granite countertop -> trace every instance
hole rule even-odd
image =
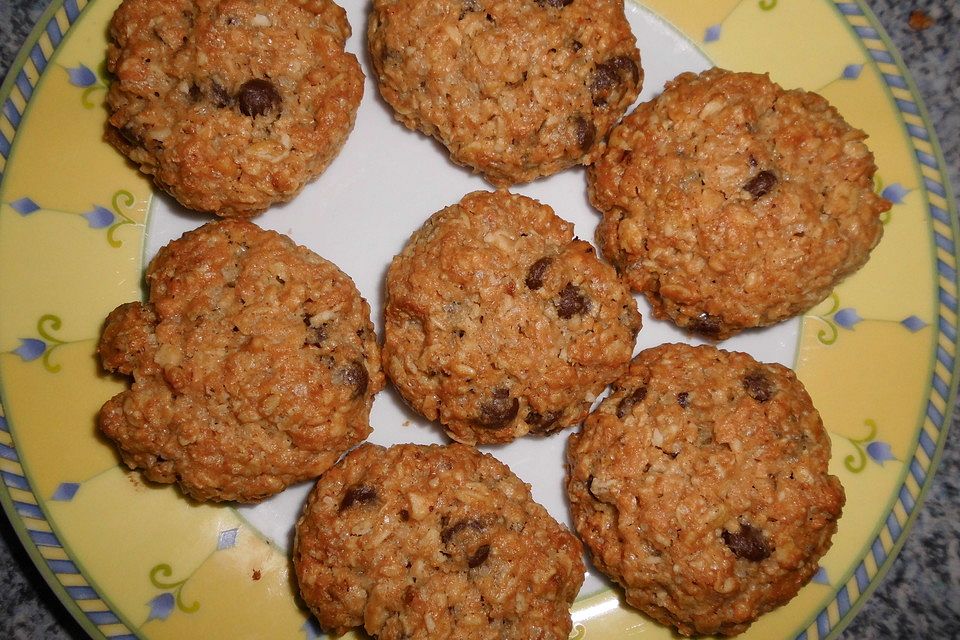
[[[960,427],[954,421],[937,475],[907,541],[882,583],[841,637],[846,638],[960,638]],[[960,4],[955,0],[918,0],[910,2],[891,0],[867,0],[901,53],[918,86],[944,150],[950,179],[956,190],[960,184]],[[87,638],[83,631],[62,606],[36,570],[5,517],[0,514],[0,575],[5,576],[0,588],[0,639],[42,638],[54,640]],[[0,77],[4,76],[28,34],[40,17],[50,0],[4,0],[0,5]],[[909,25],[910,12],[921,9],[935,21],[931,27],[919,31]]]

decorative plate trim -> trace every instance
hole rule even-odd
[[[797,640],[837,637],[851,621],[886,574],[904,543],[930,485],[944,446],[955,406],[958,382],[957,359],[958,340],[957,323],[958,278],[956,253],[957,221],[956,205],[943,170],[945,162],[934,133],[929,129],[929,116],[918,98],[919,93],[904,63],[876,18],[861,2],[845,2],[834,0],[835,7],[855,34],[865,52],[881,74],[893,102],[897,107],[920,169],[924,195],[933,230],[935,266],[938,277],[937,346],[925,417],[914,445],[914,456],[905,467],[905,478],[882,527],[848,580],[840,586],[834,599],[805,631],[797,636]]]
[[[0,500],[14,529],[31,558],[53,591],[80,624],[92,637],[113,640],[133,640],[137,637],[104,600],[61,544],[24,473],[0,397]],[[27,107],[52,55],[69,29],[82,14],[89,0],[55,0],[40,19],[11,67],[0,92],[3,99],[0,117],[0,183],[2,183],[7,161],[16,143],[16,133]]]

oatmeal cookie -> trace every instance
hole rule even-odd
[[[604,137],[638,95],[644,78],[636,42],[626,18],[622,0],[375,0],[368,26],[368,42],[381,93],[401,123],[435,138],[448,148],[452,161],[479,172],[494,185],[502,187],[550,175],[576,164],[590,164],[601,150]]]
[[[350,29],[345,12],[330,0],[124,0],[110,21],[107,66],[113,77],[106,100],[109,111],[107,139],[185,207],[226,217],[255,215],[275,203],[291,200],[305,184],[320,174],[336,156],[351,130],[363,90],[363,75],[355,56],[343,51]]]
[[[98,348],[104,369],[133,377],[133,386],[108,401],[99,412],[99,429],[116,444],[126,466],[141,469],[148,479],[163,483],[178,482],[185,493],[199,500],[256,501],[280,491],[292,483],[317,477],[370,432],[368,418],[374,395],[385,383],[369,307],[351,280],[334,265],[279,234],[240,220],[226,220],[197,228],[162,248],[147,270],[148,302],[123,304],[108,316]]]
[[[827,297],[836,284],[862,266],[883,234],[880,216],[891,204],[874,193],[873,176],[876,169],[863,132],[851,127],[822,96],[799,90],[786,91],[762,75],[713,69],[697,76],[686,72],[667,84],[660,97],[641,105],[612,132],[605,153],[588,172],[590,201],[604,214],[596,235],[603,253],[623,273],[632,288],[647,295],[656,316],[714,339],[724,339],[745,329],[769,325],[805,311]]]
[[[608,384],[626,370],[641,323],[634,298],[610,266],[599,261],[591,244],[573,238],[573,225],[557,217],[551,208],[527,197],[501,192],[475,192],[432,216],[393,261],[387,273],[385,320],[384,368],[404,399],[416,410],[431,420],[439,420],[452,438],[465,443],[507,442],[530,432],[546,434],[579,422],[587,413],[593,400]]]
[[[780,365],[759,363],[747,354],[723,351],[711,346],[668,344],[639,353],[624,376],[569,441],[567,489],[575,526],[598,568],[625,588],[627,602],[662,623],[676,627],[682,634],[740,634],[760,615],[790,600],[818,569],[818,560],[830,546],[845,499],[839,480],[827,472],[831,444],[819,415],[795,373]]]
[[[361,624],[370,635],[381,640],[453,638],[466,639],[566,640],[571,629],[570,607],[585,577],[581,543],[532,499],[530,488],[494,457],[458,443],[445,446],[398,445],[388,449],[365,443],[318,479],[296,527],[293,560],[301,595],[323,627],[338,634]]]

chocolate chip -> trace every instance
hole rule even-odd
[[[644,400],[647,394],[647,386],[637,387],[632,393],[622,398],[617,405],[616,414],[617,418],[621,419],[631,412],[634,406]]]
[[[405,522],[409,521],[409,519],[410,515],[408,510],[404,508],[399,511],[399,516],[401,520],[401,521]]]
[[[338,371],[339,383],[353,388],[354,392],[353,397],[358,397],[364,394],[368,387],[369,378],[367,370],[362,363],[358,361],[354,361]]]
[[[563,8],[567,6],[573,2],[573,0],[535,0],[537,4],[541,7]]]
[[[722,320],[718,317],[706,313],[702,313],[689,324],[690,330],[708,337],[715,337],[719,335],[723,328]]]
[[[304,341],[304,345],[311,345],[315,346],[320,344],[327,338],[325,326],[321,325],[316,327],[312,326],[310,316],[306,315],[303,318],[303,322],[306,328],[306,337]]]
[[[743,186],[743,189],[752,195],[755,200],[760,198],[768,193],[774,188],[778,181],[776,175],[769,171],[763,170]]]
[[[555,424],[562,414],[560,411],[549,411],[544,414],[532,410],[527,413],[524,422],[531,426],[531,431],[535,433],[547,433],[551,431],[551,427]]]
[[[132,127],[128,125],[118,129],[119,133],[126,142],[134,146],[139,146],[143,143],[141,137],[136,133]]]
[[[559,298],[555,303],[558,315],[561,319],[569,319],[576,315],[580,315],[589,312],[590,308],[590,300],[584,296],[579,288],[571,283],[567,283],[567,285],[560,291]]]
[[[617,56],[605,62],[597,65],[590,86],[592,99],[594,106],[603,106],[608,103],[616,88],[630,81],[635,87],[639,82],[639,70],[635,62],[626,56]]]
[[[736,557],[756,562],[762,561],[770,556],[773,550],[763,535],[762,531],[747,524],[741,524],[739,532],[732,532],[725,530],[721,534],[724,542]]]
[[[378,498],[378,492],[374,487],[363,484],[358,484],[348,488],[341,501],[339,508],[341,512],[357,504],[364,505],[374,503]]]
[[[681,392],[677,394],[677,402],[680,407],[685,408],[689,407],[689,392]]]
[[[189,91],[189,96],[194,103],[200,100],[202,96],[202,91],[199,86],[195,84],[191,84]]]
[[[242,114],[253,117],[260,116],[279,108],[281,101],[280,95],[275,87],[270,81],[258,78],[250,80],[241,85],[238,95],[239,108]]]
[[[467,559],[468,567],[472,569],[478,567],[486,561],[490,552],[490,544],[483,544]]]
[[[511,396],[509,390],[505,388],[498,388],[493,391],[489,399],[479,405],[480,415],[473,421],[482,428],[497,429],[506,426],[515,418],[519,410],[519,400]]]
[[[575,136],[578,147],[585,153],[592,147],[596,137],[596,128],[594,124],[581,115],[575,116]]]
[[[468,529],[479,532],[483,530],[484,526],[482,522],[473,518],[459,521],[452,525],[443,529],[440,534],[440,539],[443,544],[449,544],[453,538],[462,532]]]
[[[526,286],[531,290],[538,290],[543,286],[545,274],[547,270],[553,261],[552,257],[543,257],[534,262],[528,269],[525,279]]]
[[[232,97],[226,89],[216,81],[211,81],[211,97],[214,105],[220,108],[224,108],[228,106],[232,103],[233,99]]]
[[[777,390],[773,382],[767,377],[763,371],[757,370],[746,375],[743,380],[743,386],[749,396],[758,402],[763,403],[769,401],[775,394]]]

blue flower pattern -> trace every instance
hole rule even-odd
[[[111,246],[117,248],[122,246],[122,241],[116,238],[116,231],[122,226],[137,223],[125,212],[135,205],[135,198],[129,190],[119,190],[112,195],[110,208],[97,204],[92,204],[89,210],[80,214],[85,220],[89,228],[96,230],[106,230],[106,239]],[[42,206],[30,197],[22,197],[7,203],[21,215],[25,217],[35,213],[40,210],[70,214],[77,212],[64,211]]]

